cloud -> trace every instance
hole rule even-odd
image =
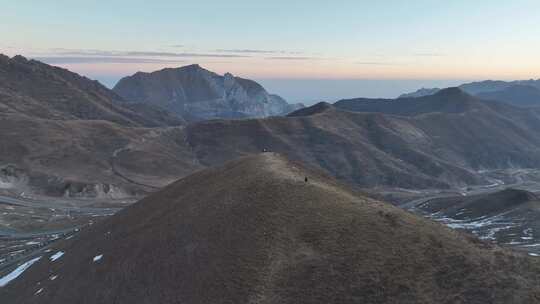
[[[218,54],[196,53],[181,53],[159,52],[147,52],[133,51],[125,52],[125,56],[141,56],[164,57],[197,57],[220,58],[241,58],[250,57],[245,55],[223,54]]]
[[[296,55],[304,53],[302,52],[293,51],[275,50],[270,50],[250,49],[216,49],[215,52],[226,53],[236,53],[257,54],[285,54]]]
[[[179,44],[175,44],[177,45],[169,45],[169,47],[176,48],[182,48],[186,46]]]
[[[309,57],[303,57],[285,56],[277,56],[273,57],[267,57],[264,59],[271,60],[316,60],[321,58]]]
[[[447,55],[440,53],[433,53],[427,52],[425,53],[417,53],[413,54],[414,56],[421,57],[443,57]]]
[[[362,65],[366,65],[383,66],[389,66],[398,65],[397,63],[385,62],[355,62],[355,64]]]
[[[228,53],[243,53],[262,54],[268,54],[279,53],[279,51],[265,50],[244,49],[216,49],[215,52]]]
[[[113,57],[90,57],[82,56],[84,57],[64,56],[52,56],[50,57],[33,57],[33,59],[38,60],[44,62],[48,64],[73,64],[96,63],[118,63],[116,64],[125,63],[141,63],[145,64],[150,63],[177,63],[184,62],[184,60],[170,60],[162,59],[140,58]]]
[[[171,52],[143,51],[121,51],[99,50],[94,50],[90,49],[86,50],[55,49],[54,49],[52,49],[53,53],[58,55],[69,56],[92,56],[115,57],[162,57],[183,58],[187,57],[210,58],[242,58],[251,57],[246,55],[228,54],[218,54],[186,52],[181,53]]]

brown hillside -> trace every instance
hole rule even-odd
[[[481,243],[439,224],[425,220],[384,203],[371,200],[342,186],[331,178],[272,153],[266,153],[227,163],[222,167],[202,171],[181,180],[131,206],[109,219],[82,232],[74,238],[57,244],[52,252],[46,254],[20,277],[1,289],[0,302],[5,303],[316,303],[536,303],[540,301],[539,266],[536,260]],[[58,250],[66,253],[54,263],[48,258]]]
[[[22,114],[43,119],[66,120],[80,119],[87,120],[105,120],[128,126],[157,126],[180,125],[183,121],[160,109],[149,105],[136,107],[126,104],[120,96],[99,83],[62,68],[51,66],[35,60],[29,60],[21,56],[9,57],[0,54],[0,114]]]

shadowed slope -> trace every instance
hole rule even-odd
[[[180,127],[162,128],[137,128],[121,126],[111,122],[99,120],[50,120],[28,117],[24,115],[13,114],[7,115],[0,114],[0,181],[12,180],[1,185],[0,191],[18,194],[23,192],[27,195],[94,198],[100,196],[113,198],[126,197],[152,190],[152,187],[144,187],[139,184],[161,187],[200,168],[192,159],[190,149],[182,142],[182,131]],[[16,174],[6,173],[6,168],[13,168]],[[101,191],[102,187],[113,189],[111,191]]]
[[[0,114],[20,114],[44,119],[65,120],[105,120],[128,126],[147,126],[151,127],[173,125],[181,125],[183,121],[164,111],[150,106],[144,107],[134,107],[125,105],[121,97],[97,82],[62,68],[51,66],[35,60],[28,60],[20,55],[12,58],[0,54]]]
[[[494,81],[490,80],[463,84],[459,86],[460,89],[467,93],[483,99],[500,101],[514,106],[525,107],[540,106],[540,80],[532,80],[520,80],[507,82],[505,81]],[[435,94],[442,89],[436,88],[429,89],[423,88],[411,93],[403,94],[398,98],[419,97],[426,96]]]
[[[367,99],[363,98],[343,100],[338,101],[334,105],[338,108],[345,110],[359,112],[374,112],[397,115],[412,116],[428,113],[444,113],[453,114],[466,112],[474,108],[480,109],[486,107],[482,104],[477,102],[477,98],[465,93],[458,88],[448,88],[439,91],[433,95],[410,98],[388,99]]]
[[[325,112],[326,111],[330,110],[333,108],[331,104],[324,102],[320,102],[312,106],[300,109],[288,114],[287,116],[292,117],[310,116],[313,115]]]
[[[66,253],[59,260],[52,262],[47,254],[20,277],[1,290],[0,301],[12,303],[339,303],[530,303],[540,300],[537,261],[471,240],[459,233],[386,204],[369,199],[342,186],[330,178],[271,153],[266,153],[231,162],[219,168],[205,170],[183,179],[131,206],[106,221],[83,232],[75,238],[58,244],[55,249]]]
[[[540,166],[540,116],[536,112],[497,102],[486,102],[454,88],[441,91],[436,95],[420,98],[408,98],[391,101],[370,100],[366,101],[359,100],[346,102],[348,111],[343,111],[341,101],[332,106],[322,103],[292,113],[286,118],[278,118],[229,122],[225,121],[211,121],[186,127],[188,140],[201,164],[214,165],[241,155],[267,150],[282,153],[288,156],[323,168],[337,177],[361,186],[394,186],[408,188],[448,187],[482,183],[483,179],[478,171],[483,169],[534,168]]]
[[[536,107],[540,106],[540,89],[536,87],[524,85],[512,85],[500,91],[488,92],[482,92],[477,94],[478,97],[485,99],[491,100],[495,100],[511,104],[516,106],[527,107]]]

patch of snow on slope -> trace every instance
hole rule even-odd
[[[511,229],[520,225],[520,223],[511,221],[505,217],[510,211],[492,216],[483,216],[478,218],[461,220],[456,219],[439,215],[438,213],[433,214],[429,217],[444,224],[453,229],[463,229],[468,230],[482,239],[489,240],[494,240],[496,234],[502,231]]]
[[[97,256],[96,256],[93,258],[93,262],[97,262],[102,259],[103,255],[102,254]]]
[[[10,282],[15,279],[19,276],[33,264],[42,258],[38,257],[28,261],[17,267],[17,268],[7,275],[1,278],[0,279],[0,287],[4,287],[5,286]]]
[[[60,251],[58,251],[58,252],[51,256],[50,259],[53,262],[57,260],[63,256],[64,254],[64,252]]]

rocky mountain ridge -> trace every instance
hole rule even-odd
[[[488,81],[473,82],[460,85],[459,88],[465,92],[474,96],[487,100],[494,100],[504,102],[515,106],[524,107],[540,107],[540,79],[538,80],[497,81],[487,80]],[[398,98],[422,97],[432,95],[441,90],[440,88],[422,88],[417,91],[400,95]]]
[[[219,118],[234,118],[263,117],[283,115],[302,107],[301,104],[290,105],[282,98],[276,95],[269,94],[261,85],[254,81],[234,76],[228,72],[222,76],[207,70],[195,64],[178,68],[168,68],[150,73],[144,73],[140,72],[122,79],[116,85],[113,90],[129,102],[156,105],[168,110],[189,121],[196,121]]]

